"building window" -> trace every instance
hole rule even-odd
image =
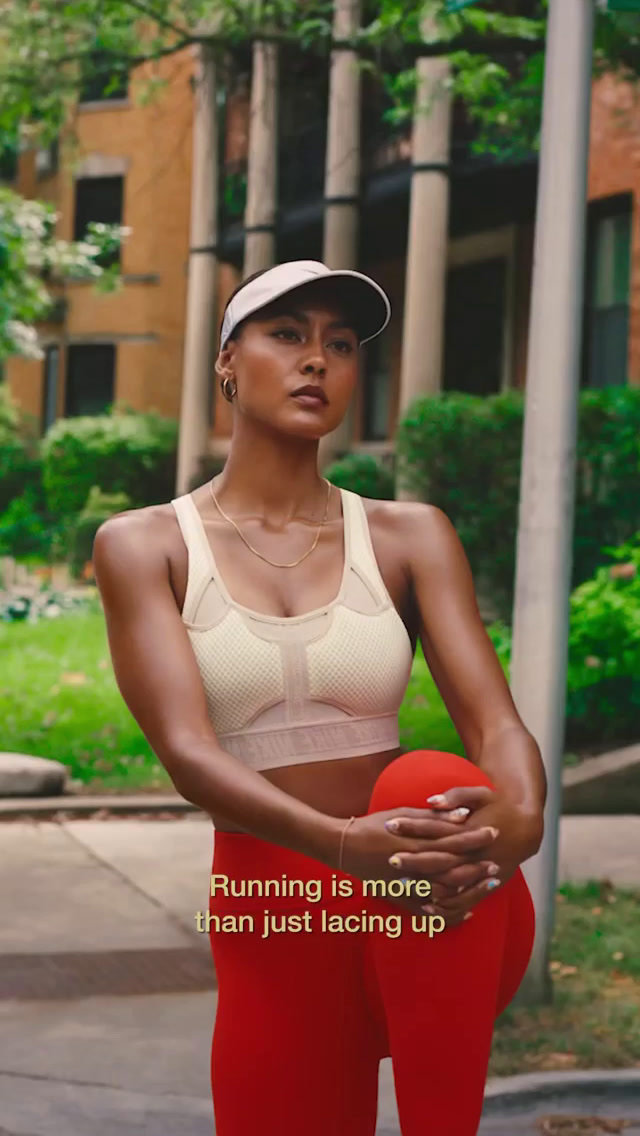
[[[67,370],[65,396],[65,415],[69,417],[83,415],[93,416],[106,413],[114,400],[116,347],[112,344],[84,344],[67,347]]]
[[[629,299],[631,259],[631,197],[621,197],[593,207],[589,219],[586,269],[585,326],[582,384],[588,387],[602,387],[626,385],[628,378]]]
[[[507,260],[503,257],[458,266],[449,271],[447,282],[445,326],[445,351],[443,389],[477,395],[491,395],[501,391],[506,300]]]
[[[123,212],[124,180],[122,176],[112,176],[108,177],[90,177],[77,179],[75,185],[74,241],[84,240],[89,222],[100,222],[108,224],[122,224]],[[118,248],[112,255],[99,258],[98,262],[105,268],[115,263],[119,263],[120,252]]]
[[[17,138],[3,138],[0,142],[0,182],[12,182],[16,179],[18,171],[19,143]]]
[[[366,355],[364,373],[363,412],[363,441],[387,440],[389,436],[390,403],[391,395],[391,336],[387,333],[379,336],[366,345]]]
[[[51,176],[57,172],[59,159],[59,145],[57,139],[46,147],[37,149],[35,155],[35,171],[38,179],[42,179]]]
[[[80,102],[84,103],[127,99],[128,94],[128,74],[122,71],[122,66],[111,54],[97,50],[90,53],[84,64],[84,76],[80,93]]]
[[[56,344],[46,348],[43,370],[42,429],[43,435],[56,420],[58,392],[59,362],[59,348]]]

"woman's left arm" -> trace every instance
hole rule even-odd
[[[464,747],[466,757],[486,773],[496,791],[452,789],[434,806],[449,809],[475,802],[465,827],[493,825],[500,831],[489,852],[476,853],[478,859],[490,857],[500,868],[500,880],[508,879],[520,863],[536,853],[542,840],[547,783],[543,761],[537,743],[520,718],[498,658],[479,614],[472,574],[465,551],[451,521],[438,507],[426,504],[406,502],[397,507],[396,522],[403,530],[407,565],[419,621],[419,633],[426,661]],[[404,865],[411,870],[411,856],[403,855]]]

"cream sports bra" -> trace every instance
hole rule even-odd
[[[340,488],[344,526],[344,570],[339,594],[327,605],[296,617],[278,617],[257,613],[233,601],[219,573],[201,516],[190,493],[171,500],[188,550],[188,581],[182,615],[202,676],[210,719],[222,747],[256,770],[360,755],[395,748],[399,746],[397,717],[411,673],[413,653],[409,636],[384,584],[374,554],[365,510],[360,495]]]

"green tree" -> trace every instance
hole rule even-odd
[[[73,111],[86,84],[106,94],[121,89],[134,73],[138,96],[148,98],[162,81],[152,70],[142,79],[138,64],[153,62],[203,40],[214,44],[222,66],[247,65],[248,49],[255,38],[274,40],[313,55],[326,55],[332,48],[332,0],[76,0],[0,1],[0,137],[9,140],[14,153],[19,136],[34,144],[46,144],[62,133],[72,137]],[[386,119],[396,124],[411,116],[414,100],[416,59],[422,54],[447,55],[451,63],[451,88],[464,105],[475,129],[474,148],[493,153],[497,159],[514,159],[537,148],[542,90],[547,0],[494,0],[449,13],[444,0],[365,0],[361,30],[350,44],[386,91]],[[52,299],[46,281],[66,274],[94,277],[104,289],[114,285],[114,270],[102,271],[96,259],[119,236],[105,227],[95,226],[86,240],[75,245],[55,240],[51,207],[22,201],[8,190],[2,190],[0,201],[0,359],[13,352],[39,353],[34,324],[46,314]],[[611,70],[635,82],[640,71],[640,16],[598,11],[594,70]],[[433,32],[426,42],[421,30],[425,13],[433,16]]]
[[[0,186],[0,359],[17,354],[38,358],[42,356],[34,324],[47,317],[56,301],[56,285],[66,277],[92,279],[101,290],[111,290],[117,285],[118,268],[103,269],[97,261],[102,255],[110,253],[128,231],[121,227],[93,224],[82,242],[68,242],[55,238],[55,213],[52,206],[38,201],[27,201],[6,187]]]
[[[205,38],[214,44],[227,61],[246,56],[246,48],[255,38],[274,39],[312,53],[327,53],[332,47],[332,0],[73,0],[42,0],[28,5],[22,0],[0,0],[0,130],[11,131],[28,122],[43,137],[52,137],[68,123],[79,92],[89,79],[116,85],[140,63],[163,58]],[[467,107],[477,129],[476,146],[507,158],[536,146],[540,114],[547,0],[487,0],[453,13],[446,11],[445,0],[366,0],[362,29],[353,43],[366,67],[377,73],[390,95],[389,117],[397,120],[411,113],[415,59],[426,52],[450,56],[453,90]],[[637,15],[597,12],[595,65],[634,78],[640,71],[640,22]],[[431,42],[425,43],[421,33],[421,17],[432,12],[436,22]],[[153,77],[140,84],[141,92],[158,81]]]

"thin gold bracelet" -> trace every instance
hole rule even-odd
[[[340,847],[338,865],[338,870],[342,870],[342,862],[344,842],[345,838],[346,832],[349,826],[356,818],[355,816],[351,816],[343,828],[341,835]]]

